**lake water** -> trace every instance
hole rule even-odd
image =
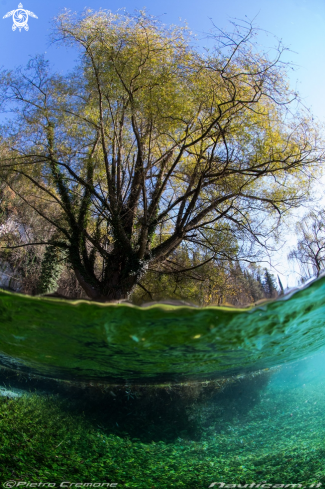
[[[140,308],[127,304],[103,305],[80,301],[72,302],[0,292],[0,447],[0,482],[11,480],[14,487],[43,484],[47,487],[97,487],[163,488],[252,487],[284,487],[288,484],[319,487],[325,482],[325,276],[301,289],[275,301],[244,309],[212,307],[201,308],[160,304]]]

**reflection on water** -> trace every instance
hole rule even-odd
[[[55,483],[59,488],[61,481],[90,484],[94,487],[124,487],[150,489],[219,487],[220,483],[247,486],[262,484],[296,484],[320,486],[325,480],[325,350],[324,346],[325,281],[324,277],[287,298],[245,310],[162,305],[138,308],[123,304],[106,306],[80,302],[72,303],[0,293],[1,334],[0,406],[0,483],[8,480]]]
[[[78,301],[70,303],[62,300],[34,298],[0,291],[0,311],[1,319],[0,342],[1,364],[8,367],[14,364],[15,369],[56,378],[108,382],[160,382],[165,381],[204,380],[261,369],[296,360],[317,351],[324,345],[325,276],[288,297],[256,307],[241,309],[216,307],[196,308],[184,306],[160,305],[143,308],[125,304],[107,305]]]

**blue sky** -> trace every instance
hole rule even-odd
[[[291,83],[300,93],[304,102],[318,118],[325,121],[325,98],[323,94],[323,86],[325,78],[324,50],[325,46],[325,0],[202,0],[198,1],[190,0],[113,0],[109,2],[102,0],[60,0],[55,2],[48,0],[22,0],[24,8],[35,13],[39,19],[29,18],[30,31],[12,31],[12,18],[2,18],[7,12],[17,8],[19,0],[0,0],[0,42],[2,47],[0,55],[0,66],[7,68],[26,63],[30,56],[46,52],[48,57],[59,71],[68,69],[76,57],[74,53],[49,45],[49,34],[51,27],[51,19],[65,8],[81,12],[86,6],[96,10],[100,8],[109,9],[114,12],[125,7],[129,12],[145,7],[151,15],[159,16],[167,24],[180,23],[180,18],[187,21],[190,28],[202,39],[212,26],[210,17],[218,27],[225,29],[230,28],[229,19],[255,19],[255,23],[261,28],[273,34],[294,52],[286,53],[286,59],[292,61],[296,66],[296,70],[291,72]],[[276,45],[276,40],[270,36],[262,35],[261,40],[265,47]],[[202,45],[208,41],[201,40]]]
[[[265,49],[276,45],[276,38],[282,40],[283,44],[292,50],[285,55],[285,60],[293,62],[296,68],[290,72],[291,85],[299,92],[304,103],[321,122],[325,123],[325,100],[324,91],[325,69],[324,57],[325,43],[325,0],[196,0],[113,0],[109,2],[102,0],[59,0],[55,2],[48,0],[22,0],[23,8],[36,14],[39,19],[29,18],[29,31],[12,31],[12,18],[1,18],[8,12],[17,8],[20,0],[0,0],[0,41],[2,48],[0,52],[0,67],[9,69],[19,65],[25,65],[29,58],[37,54],[44,53],[59,72],[71,69],[77,54],[49,43],[49,36],[52,18],[65,8],[81,12],[86,6],[96,10],[103,8],[115,12],[119,9],[124,8],[131,13],[136,9],[146,8],[149,13],[158,17],[166,24],[178,24],[187,21],[188,26],[198,37],[202,46],[209,42],[204,39],[212,26],[211,20],[219,27],[228,31],[231,27],[229,21],[236,19],[251,20],[263,30],[270,32],[270,36],[262,33],[259,40]],[[283,250],[273,261],[278,263],[277,271],[281,271],[284,284],[294,285],[294,281],[286,267],[286,260],[279,256],[285,257],[288,250]]]

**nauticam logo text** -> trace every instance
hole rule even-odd
[[[292,489],[299,488],[308,488],[313,489],[319,488],[322,484],[321,482],[312,484],[308,486],[303,485],[299,483],[287,484],[279,484],[263,483],[267,481],[263,481],[262,483],[240,484],[228,484],[221,482],[214,482],[209,485],[209,488],[215,487],[219,489],[242,488],[256,489],[260,488],[265,489],[294,488]]]

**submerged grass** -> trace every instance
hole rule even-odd
[[[69,409],[68,405],[57,397],[48,397],[35,394],[12,399],[0,397],[0,482],[11,480],[30,482],[46,482],[59,484],[64,481],[79,483],[118,483],[117,487],[149,489],[186,488],[207,488],[213,481],[231,484],[269,483],[278,484],[300,483],[306,485],[325,481],[325,427],[323,415],[325,406],[325,393],[321,386],[310,385],[305,389],[277,392],[267,389],[263,394],[262,400],[244,417],[232,416],[230,424],[226,414],[237,409],[238,400],[234,399],[223,405],[216,405],[216,421],[208,424],[200,441],[179,438],[175,443],[155,442],[145,443],[127,436],[119,436],[98,426],[93,419]]]

